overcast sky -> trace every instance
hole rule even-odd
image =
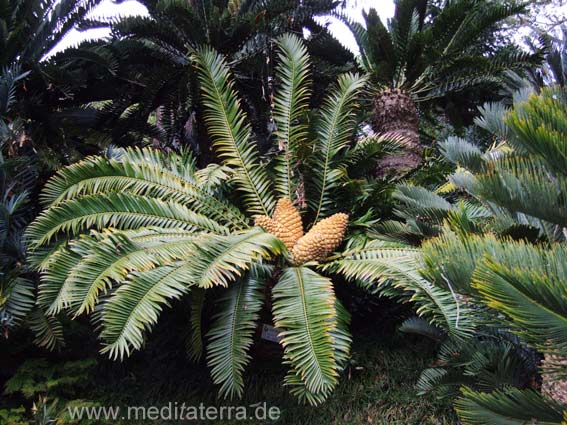
[[[147,14],[146,8],[134,0],[125,1],[119,4],[115,4],[110,0],[105,0],[91,12],[91,17],[106,17],[136,15],[143,15]],[[362,10],[372,7],[377,10],[384,22],[394,14],[394,7],[393,0],[347,0],[347,13],[352,19],[362,21]],[[90,39],[103,38],[109,34],[109,29],[97,29],[80,32],[73,29],[68,36],[57,46],[51,54],[77,44],[86,39]],[[330,30],[344,45],[353,51],[356,51],[356,44],[352,35],[345,25],[335,20],[330,22]]]
[[[91,17],[113,17],[133,15],[146,15],[147,11],[145,7],[134,0],[127,0],[117,4],[113,3],[112,0],[103,0],[103,2],[91,12]],[[394,10],[394,0],[347,0],[346,12],[353,20],[362,21],[362,9],[367,10],[371,7],[375,8],[384,22],[389,18],[393,16]],[[103,38],[109,34],[109,29],[98,29],[82,32],[72,30],[68,36],[50,53],[50,55],[71,46],[79,44],[82,40],[89,39]],[[357,53],[357,47],[352,35],[345,25],[336,20],[329,20],[330,30],[336,38],[352,51]],[[567,14],[567,0],[559,0],[548,6],[546,12],[555,15],[565,17]],[[518,43],[522,43],[522,37],[529,33],[529,29],[525,27],[525,31],[520,30],[517,35],[516,40]],[[545,12],[536,18],[546,23]]]

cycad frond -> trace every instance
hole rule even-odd
[[[336,321],[336,326],[331,332],[334,356],[338,371],[343,371],[347,365],[350,358],[350,348],[352,340],[350,333],[348,329],[350,322],[350,315],[340,301],[336,298],[335,305],[335,309],[337,314]],[[319,392],[314,392],[309,390],[296,369],[292,368],[285,377],[285,385],[290,386],[290,393],[296,397],[302,402],[306,402],[313,406],[319,405],[325,401],[331,393],[330,389]]]
[[[397,215],[407,219],[418,217],[431,219],[435,221],[440,221],[445,218],[452,209],[452,205],[442,197],[422,187],[410,185],[398,185],[393,197],[404,204],[403,210],[398,210]]]
[[[433,325],[429,322],[421,317],[412,317],[407,319],[402,323],[398,329],[401,332],[421,335],[427,337],[432,340],[437,341],[441,341],[445,338],[446,334],[438,327]]]
[[[34,343],[41,347],[43,347],[48,350],[54,350],[65,346],[64,342],[62,326],[59,320],[55,317],[46,315],[44,311],[39,308],[35,308],[29,315],[29,325],[35,335]]]
[[[297,168],[296,159],[293,153],[305,140],[307,136],[308,128],[305,122],[304,115],[308,108],[310,89],[309,55],[303,43],[295,35],[284,35],[278,39],[277,45],[281,51],[278,56],[279,64],[276,70],[279,85],[274,98],[273,116],[276,126],[275,134],[280,153],[276,159],[277,163],[276,167],[275,188],[279,195],[290,199],[294,197],[297,186]]]
[[[337,86],[326,98],[319,112],[319,118],[314,126],[317,134],[317,141],[314,147],[313,159],[309,165],[314,172],[310,175],[310,182],[312,186],[312,193],[309,200],[309,204],[314,213],[314,222],[328,215],[333,209],[333,203],[329,192],[339,184],[342,173],[337,156],[346,148],[354,130],[355,123],[355,105],[358,95],[366,82],[365,78],[354,74],[344,74],[339,77]]]
[[[142,227],[156,226],[163,228],[179,228],[187,230],[202,231],[219,234],[229,233],[227,228],[203,215],[195,213],[185,206],[176,202],[160,200],[142,196],[119,193],[111,193],[107,195],[94,195],[66,201],[44,210],[28,228],[26,233],[33,249],[53,241],[61,232],[72,236],[93,227],[100,230],[109,226],[121,229],[136,229]]]
[[[492,202],[505,208],[512,213],[520,212],[562,226],[567,226],[567,219],[564,212],[567,207],[567,178],[561,175],[555,176],[542,172],[544,164],[534,158],[507,156],[491,164],[484,173],[477,175],[472,187],[466,188],[472,195],[486,201]]]
[[[136,242],[129,238],[127,233],[108,231],[100,235],[93,234],[92,238],[82,238],[76,246],[71,243],[69,249],[73,251],[70,259],[58,257],[63,262],[54,261],[50,263],[50,267],[45,271],[44,282],[41,289],[45,291],[47,285],[53,286],[59,279],[50,279],[55,276],[67,276],[63,282],[55,304],[49,308],[48,313],[57,313],[61,306],[72,306],[76,315],[92,312],[98,300],[99,293],[103,292],[114,282],[122,282],[130,272],[136,271],[140,272],[149,270],[159,265],[171,264],[184,259],[193,251],[194,242],[205,237],[201,235],[195,235],[178,237],[156,244]],[[82,257],[70,270],[65,266],[72,263],[75,257],[74,253]]]
[[[144,272],[137,272],[132,274],[127,282],[120,286],[104,304],[100,313],[100,321],[102,328],[101,337],[106,344],[100,353],[107,353],[113,359],[122,359],[130,354],[132,350],[141,348],[144,342],[143,333],[148,330],[155,324],[164,305],[169,306],[170,300],[178,299],[189,290],[188,286],[183,282],[187,275],[186,266],[163,266]]]
[[[253,228],[246,232],[225,236],[213,236],[202,242],[195,244],[195,257],[187,257],[186,261],[190,264],[193,275],[191,282],[200,288],[208,288],[219,285],[227,287],[229,283],[244,275],[245,272],[251,268],[253,264],[258,263],[263,259],[267,259],[286,252],[285,245],[277,238],[259,228]]]
[[[523,337],[535,344],[542,351],[550,351],[563,356],[567,355],[567,290],[564,284],[564,280],[553,271],[558,268],[564,269],[563,261],[567,256],[565,249],[560,248],[554,252],[550,252],[541,257],[542,263],[539,267],[526,268],[525,266],[510,267],[488,259],[484,261],[476,271],[474,277],[474,284],[489,307],[497,309],[507,315]]]
[[[42,273],[38,296],[38,303],[50,315],[56,314],[63,309],[69,307],[76,312],[90,311],[97,299],[97,295],[112,281],[122,281],[130,271],[141,271],[150,269],[164,261],[168,263],[185,258],[189,242],[201,236],[190,231],[175,229],[148,228],[143,230],[127,231],[118,231],[108,230],[102,233],[92,232],[66,244],[61,244],[52,251],[44,262],[38,266]]]
[[[265,277],[265,272],[258,268],[253,268],[245,277],[238,282],[233,284],[219,301],[219,310],[207,335],[209,340],[207,347],[207,365],[212,368],[211,374],[214,382],[221,385],[219,395],[230,398],[242,395],[244,384],[243,373],[250,360],[248,352],[253,341],[253,336],[257,326],[257,322],[264,298],[263,290]]]
[[[484,163],[481,150],[476,146],[463,139],[456,137],[449,137],[446,141],[439,143],[439,150],[446,159],[454,164],[465,168],[473,172],[481,170]]]
[[[8,327],[17,327],[27,315],[34,308],[34,292],[35,286],[33,281],[18,275],[14,276],[8,274],[2,277],[2,281],[0,281],[0,311],[3,315],[8,317]]]
[[[515,137],[510,138],[510,143],[517,145],[524,150],[542,159],[553,173],[565,176],[567,175],[567,116],[564,111],[567,106],[567,95],[559,90],[545,89],[540,96],[533,95],[525,102],[515,105],[514,110],[507,116],[506,123]]]
[[[522,241],[513,241],[509,239],[499,239],[492,235],[459,235],[446,231],[442,236],[428,241],[422,245],[423,256],[425,266],[422,273],[428,280],[443,288],[452,287],[457,293],[476,296],[478,291],[471,285],[475,270],[485,256],[489,256],[498,262],[512,266],[517,266],[540,270],[545,262],[545,256],[540,249]],[[557,267],[553,269],[553,273],[561,273],[561,268]]]
[[[109,158],[103,156],[89,157],[61,170],[46,184],[41,197],[45,206],[54,206],[66,201],[79,198],[83,196],[101,195],[113,193],[125,193],[181,203],[198,213],[203,214],[222,223],[238,229],[246,226],[246,221],[240,211],[233,206],[217,198],[202,188],[194,169],[194,164],[183,155],[172,154],[168,156],[152,149],[127,149],[113,152],[113,156]]]
[[[503,390],[486,393],[473,391],[465,386],[461,391],[463,396],[455,402],[455,408],[461,421],[467,425],[520,425],[528,423],[535,423],[543,425],[558,425],[562,424],[564,406],[545,398],[533,390],[529,389],[523,390],[513,387]]]
[[[199,362],[203,354],[203,336],[202,319],[203,309],[205,302],[206,291],[201,288],[193,288],[191,292],[190,325],[190,336],[187,341],[187,349],[190,359],[195,362]]]
[[[473,331],[475,324],[471,319],[474,315],[473,311],[455,294],[448,290],[437,287],[419,275],[418,271],[421,266],[421,253],[419,249],[387,245],[380,241],[375,241],[364,247],[346,251],[342,254],[332,259],[330,263],[323,265],[323,269],[344,275],[347,279],[356,281],[366,288],[381,291],[386,295],[400,297],[416,304],[418,314],[424,316],[432,323],[457,336],[464,336],[469,334]]]
[[[269,215],[275,203],[271,190],[271,185],[265,168],[260,163],[256,151],[256,147],[252,140],[251,130],[231,80],[229,69],[222,56],[210,48],[203,47],[194,54],[193,58],[197,66],[201,88],[203,106],[205,107],[205,121],[216,150],[225,163],[234,169],[234,178],[239,189],[243,194],[247,208],[250,213],[257,214]]]
[[[423,371],[416,386],[420,394],[426,394],[434,391],[438,394],[454,397],[462,385],[467,385],[472,389],[484,391],[502,390],[510,386],[523,387],[535,375],[538,359],[523,345],[523,341],[498,328],[493,331],[483,327],[474,337],[463,340],[458,340],[451,338],[446,339],[441,346],[435,366]]]
[[[288,267],[283,272],[272,292],[273,296],[273,310],[275,326],[281,329],[280,335],[286,362],[290,364],[291,369],[287,376],[296,374],[304,384],[308,391],[322,395],[328,394],[336,385],[338,374],[336,360],[333,351],[333,338],[332,333],[337,326],[335,306],[335,296],[331,281],[306,267]]]

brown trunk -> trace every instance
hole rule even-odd
[[[406,174],[419,166],[422,160],[422,151],[419,140],[418,125],[418,113],[416,105],[410,96],[400,89],[385,89],[377,94],[374,99],[373,126],[375,133],[382,136],[403,137],[403,146],[400,151],[379,161],[376,172],[377,176],[396,175]]]
[[[566,404],[567,402],[567,379],[554,372],[542,373],[542,383],[541,392],[546,396],[554,400],[559,403]],[[550,354],[545,354],[542,366],[546,367],[551,370],[559,370],[564,369],[567,365],[567,357]]]

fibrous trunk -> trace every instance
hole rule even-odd
[[[541,389],[543,394],[562,404],[567,404],[567,379],[563,376],[561,376],[557,373],[553,372],[553,370],[564,370],[567,366],[567,357],[547,353],[545,354],[542,366],[550,371],[542,374],[542,387]]]
[[[422,160],[422,151],[419,140],[418,125],[418,112],[415,103],[409,95],[400,89],[386,89],[379,92],[374,99],[373,122],[373,128],[376,134],[388,137],[403,138],[403,145],[401,150],[397,153],[384,158],[378,163],[377,172],[378,176],[405,174],[418,167]]]

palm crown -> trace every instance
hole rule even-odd
[[[248,117],[259,138],[269,136],[268,124],[269,80],[273,71],[272,60],[266,60],[274,55],[272,39],[288,31],[300,33],[305,26],[314,34],[309,43],[309,50],[318,57],[316,70],[323,72],[323,65],[334,77],[338,73],[331,68],[336,64],[344,66],[352,57],[324,28],[315,22],[314,16],[330,13],[337,5],[334,0],[282,1],[277,0],[263,1],[206,0],[198,1],[174,0],[141,0],[150,16],[131,16],[117,20],[113,18],[86,21],[82,24],[87,27],[110,27],[113,35],[112,41],[86,43],[55,59],[62,69],[82,70],[80,76],[71,76],[82,83],[75,94],[87,103],[94,101],[105,102],[89,108],[82,115],[83,119],[96,130],[105,129],[112,139],[112,143],[127,146],[139,144],[142,137],[151,137],[154,143],[166,148],[177,148],[190,144],[201,149],[201,159],[210,152],[194,90],[196,84],[189,53],[199,45],[209,44],[226,57],[234,73],[236,85],[246,93]],[[83,87],[85,78],[88,82],[86,91]],[[107,86],[114,86],[112,91],[107,90]]]
[[[464,116],[479,102],[480,85],[497,88],[501,86],[510,71],[522,72],[542,60],[539,49],[535,54],[529,54],[510,44],[491,46],[487,41],[496,36],[496,24],[526,10],[526,5],[521,3],[478,0],[458,0],[441,2],[442,6],[438,11],[434,11],[434,2],[426,0],[400,0],[396,2],[395,14],[386,27],[374,8],[364,15],[366,25],[346,20],[360,48],[359,64],[375,87],[373,122],[374,130],[380,134],[398,134],[406,136],[406,152],[384,160],[380,168],[413,169],[421,162],[421,151],[418,132],[418,104],[432,106],[447,106],[448,96],[475,87],[475,92],[470,91],[451,102],[451,108],[445,108],[448,116]],[[460,114],[453,113],[458,109]]]
[[[142,347],[145,332],[155,324],[162,307],[192,291],[193,355],[201,356],[201,311],[207,288],[226,287],[217,305],[218,311],[208,332],[207,361],[223,396],[241,395],[243,388],[243,372],[250,359],[248,353],[264,301],[271,291],[272,312],[289,369],[285,381],[299,397],[313,403],[321,402],[333,389],[349,355],[350,337],[347,328],[349,316],[335,295],[331,276],[338,274],[371,282],[404,275],[390,266],[393,260],[406,261],[416,252],[384,247],[382,243],[351,244],[350,250],[328,257],[341,243],[346,230],[348,216],[338,213],[333,195],[343,180],[353,152],[365,149],[364,143],[352,146],[357,98],[366,80],[355,74],[341,75],[310,126],[305,119],[309,98],[309,58],[301,41],[293,35],[279,38],[278,90],[273,103],[273,118],[277,126],[277,152],[269,163],[262,162],[253,143],[251,131],[222,56],[207,46],[196,50],[192,58],[198,73],[207,128],[222,163],[198,169],[188,153],[167,155],[150,149],[119,150],[87,159],[62,170],[48,182],[41,197],[47,208],[28,229],[27,235],[42,276],[38,301],[52,316],[64,310],[75,316],[89,314],[98,326],[104,345],[102,352],[119,359]],[[304,236],[301,216],[292,204],[294,198],[306,206],[305,221],[316,223]],[[253,217],[263,227],[250,225]]]

